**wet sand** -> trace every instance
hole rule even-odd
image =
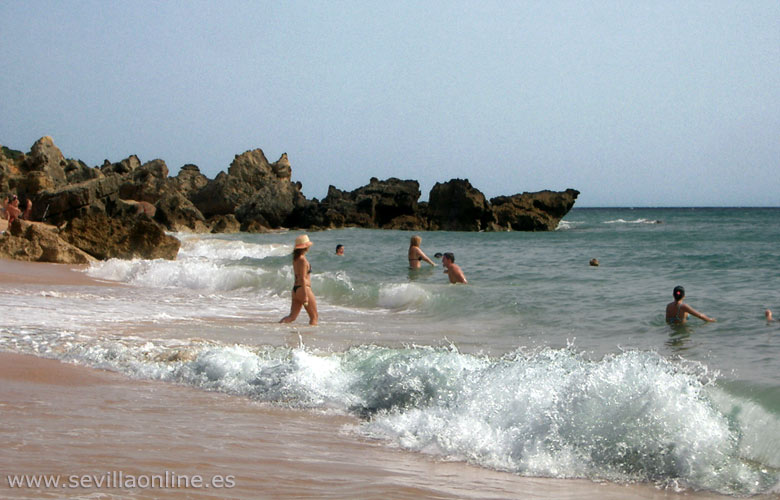
[[[0,458],[0,497],[7,498],[364,498],[388,499],[445,498],[655,499],[668,498],[723,498],[716,495],[661,491],[649,485],[620,485],[587,481],[523,477],[395,449],[386,444],[364,439],[348,430],[359,421],[353,417],[279,408],[249,399],[154,381],[131,380],[123,375],[15,353],[0,353],[0,438],[5,446]],[[65,266],[0,261],[0,282],[28,282],[39,279],[51,284],[95,283],[90,278]],[[175,487],[135,488],[105,487],[108,478],[116,479],[118,474],[140,478],[154,476],[192,480],[197,474],[206,483],[218,476],[221,481],[207,487]],[[8,475],[50,474],[60,478],[60,487],[10,488]],[[70,488],[70,477],[88,476],[93,486]],[[93,485],[102,478],[104,487]]]

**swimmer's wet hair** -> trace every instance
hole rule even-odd
[[[443,252],[443,257],[445,257],[454,263],[455,261],[455,257],[453,253],[451,252],[445,252],[444,254]]]
[[[673,290],[673,296],[675,300],[679,300],[683,298],[685,295],[685,291],[683,287],[678,285]]]

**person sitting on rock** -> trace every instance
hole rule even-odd
[[[12,199],[6,208],[6,212],[8,223],[9,228],[15,219],[18,218],[22,211],[18,207],[19,202],[17,196],[13,195]]]
[[[27,221],[31,220],[32,204],[32,200],[28,197],[26,201],[26,206],[22,216],[20,217]]]

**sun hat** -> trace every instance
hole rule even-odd
[[[313,245],[313,242],[310,241],[308,235],[303,234],[303,235],[298,236],[295,241],[295,249],[300,249],[307,248]]]

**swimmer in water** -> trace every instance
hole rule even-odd
[[[685,296],[685,289],[681,286],[676,286],[673,291],[673,295],[674,301],[666,305],[666,322],[673,325],[678,324],[683,324],[686,322],[688,314],[690,314],[704,321],[711,322],[715,322],[716,320],[700,313],[688,305],[683,303],[683,300]]]
[[[421,261],[424,261],[435,267],[437,265],[420,249],[421,237],[417,235],[411,237],[408,253],[409,267],[412,269],[419,269],[421,266]]]
[[[447,273],[450,283],[461,283],[465,284],[468,283],[462,270],[459,265],[455,264],[455,255],[451,252],[445,252],[442,257],[442,264],[445,269],[444,273]]]

